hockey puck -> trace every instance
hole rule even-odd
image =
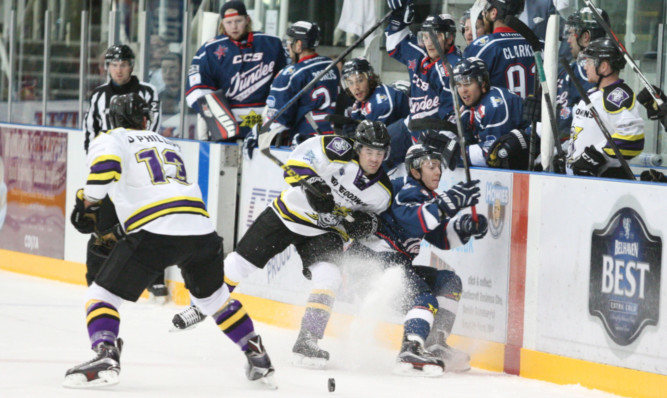
[[[335,379],[333,378],[329,378],[328,381],[328,388],[329,392],[334,392],[335,390]]]

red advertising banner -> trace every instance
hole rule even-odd
[[[0,126],[0,248],[61,259],[64,259],[66,172],[67,170],[67,134],[63,132],[49,131],[40,128]]]

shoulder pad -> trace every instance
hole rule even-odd
[[[331,161],[337,161],[350,162],[354,157],[353,143],[351,139],[333,135],[325,135],[327,136],[322,136],[321,141],[323,147],[323,151]]]
[[[621,111],[624,109],[632,109],[635,101],[635,96],[630,87],[623,82],[608,86],[603,89],[603,105],[606,111],[610,113],[616,113]]]

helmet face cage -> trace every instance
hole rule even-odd
[[[481,59],[474,57],[469,57],[469,58],[460,60],[453,68],[454,82],[458,84],[469,85],[475,80],[479,82],[480,86],[483,86],[485,82],[489,82],[489,74],[485,64]]]
[[[578,55],[577,62],[580,67],[584,68],[588,59],[592,59],[597,72],[597,69],[603,60],[607,60],[613,70],[617,72],[624,68],[626,62],[621,53],[616,46],[610,39],[604,37],[596,39]]]
[[[368,147],[373,149],[385,151],[385,161],[388,157],[390,152],[390,138],[386,126],[381,122],[364,120],[356,127],[354,149],[358,154],[363,147]]]
[[[346,62],[342,69],[341,83],[344,89],[348,89],[352,82],[359,82],[359,80],[363,75],[369,81],[369,85],[371,85],[375,75],[372,67],[368,61],[365,58],[359,57]],[[349,78],[351,82],[347,82]]]
[[[584,32],[589,32],[590,37],[590,41],[603,37],[607,34],[602,27],[597,21],[593,15],[593,11],[588,7],[585,7],[569,16],[563,29],[564,40],[570,33],[571,29],[576,36],[578,40]],[[609,23],[609,19],[607,14],[604,10],[597,8],[598,12],[602,15],[603,20],[607,23]]]
[[[423,145],[424,144],[417,144],[410,147],[407,152],[405,159],[405,164],[407,173],[412,176],[410,171],[414,169],[420,171],[423,164],[427,161],[436,160],[440,162],[440,167],[442,168],[444,162],[441,154],[434,149]]]
[[[431,39],[428,32],[431,28],[437,33],[435,34],[443,33],[445,41],[450,37],[455,37],[457,29],[456,21],[454,19],[450,14],[441,14],[439,15],[429,15],[424,21],[420,30],[417,34],[418,44],[423,47],[426,38]]]
[[[119,95],[112,97],[109,107],[109,116],[112,129],[113,128],[125,127],[123,128],[144,129],[144,117],[150,120],[151,116],[150,110],[148,105],[136,92],[131,94]]]
[[[120,61],[127,60],[132,68],[134,66],[135,55],[129,46],[125,45],[113,45],[106,50],[105,57],[105,68],[109,69],[108,68],[109,63],[113,61]]]

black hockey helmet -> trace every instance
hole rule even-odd
[[[513,15],[517,16],[523,12],[524,6],[524,0],[487,0],[487,4],[485,8],[486,12],[487,11],[495,7],[498,11],[497,18],[502,20],[507,16]]]
[[[592,10],[588,7],[584,7],[568,17],[564,27],[564,34],[569,34],[571,28],[578,39],[585,32],[589,32],[590,38],[590,42],[607,34],[595,18]],[[609,25],[609,18],[607,12],[599,8],[597,9],[604,21]]]
[[[603,60],[607,60],[614,71],[619,71],[624,68],[626,61],[621,52],[616,45],[616,43],[607,37],[604,37],[593,40],[579,55],[578,60],[580,66],[584,67],[587,58],[594,59],[594,63],[596,71],[600,64]]]
[[[354,138],[355,141],[354,146],[355,151],[359,152],[363,146],[366,146],[375,149],[385,151],[385,159],[388,157],[390,149],[390,137],[385,124],[379,121],[375,121],[363,120],[357,125]]]
[[[134,62],[135,56],[133,52],[129,46],[122,44],[124,45],[114,45],[110,47],[106,50],[105,57],[105,68],[110,62],[120,60],[126,60],[130,62],[130,66],[134,67]]]
[[[453,68],[453,78],[456,83],[470,84],[471,81],[475,80],[479,82],[482,88],[486,82],[487,87],[490,83],[490,76],[485,62],[479,58],[476,57],[462,58]]]
[[[421,30],[424,31],[430,28],[437,32],[456,33],[456,22],[451,14],[440,14],[438,15],[430,15],[426,18],[422,24]]]
[[[357,57],[344,63],[342,69],[342,73],[341,81],[343,88],[347,89],[348,85],[346,79],[356,74],[365,75],[369,81],[370,93],[376,88],[379,80],[379,78],[375,73],[373,67],[367,59],[363,57]]]
[[[144,118],[150,119],[150,109],[148,104],[136,93],[120,95],[112,96],[109,107],[109,116],[111,128],[119,128],[119,127],[135,129],[145,129]]]
[[[470,9],[469,9],[464,12],[464,14],[460,17],[459,22],[459,26],[461,34],[465,34],[465,22],[471,18],[471,13]]]
[[[302,21],[298,21],[287,29],[286,36],[295,41],[297,40],[301,40],[303,44],[303,49],[313,49],[318,46],[320,38],[320,29],[318,24],[314,22]]]
[[[405,160],[406,171],[410,175],[412,169],[420,170],[424,161],[431,160],[437,160],[443,163],[443,159],[441,153],[435,149],[431,147],[421,144],[415,144],[408,148],[406,153]]]

